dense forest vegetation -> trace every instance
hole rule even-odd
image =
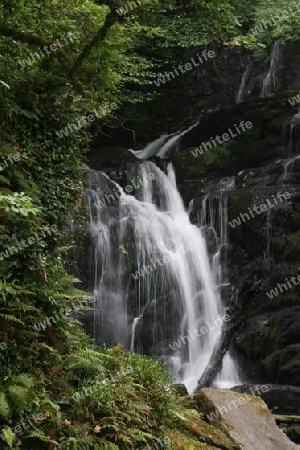
[[[78,288],[80,281],[66,271],[65,262],[69,250],[74,244],[70,229],[70,219],[84,220],[81,202],[83,183],[83,164],[94,139],[101,139],[104,129],[126,129],[126,112],[131,106],[151,101],[164,94],[164,89],[172,89],[172,79],[167,87],[158,88],[153,81],[202,51],[216,51],[226,46],[235,51],[243,47],[253,52],[257,58],[265,58],[267,49],[278,37],[283,42],[297,40],[300,12],[294,1],[266,0],[188,0],[109,1],[78,0],[2,0],[0,6],[0,66],[0,117],[1,121],[0,204],[0,449],[86,449],[201,448],[196,442],[208,442],[201,430],[196,432],[190,424],[193,413],[171,387],[171,380],[163,365],[145,357],[127,352],[118,344],[113,348],[97,348],[73,316],[72,312],[93,308],[93,300]]]

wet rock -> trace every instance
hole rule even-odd
[[[260,390],[261,394],[260,395],[265,402],[269,408],[273,413],[278,414],[300,415],[300,387],[288,385],[266,384],[264,391]],[[237,392],[248,394],[255,391],[257,385],[249,384],[244,384],[231,389]]]
[[[300,386],[300,377],[299,373],[300,367],[300,344],[293,344],[281,350],[277,350],[267,357],[263,362],[266,371],[272,381],[276,381],[279,383],[290,383],[293,385]],[[300,317],[298,319],[298,326],[299,322]],[[276,374],[276,380],[274,379]]]
[[[221,423],[225,426],[231,438],[245,450],[275,450],[295,450],[299,447],[292,443],[279,428],[276,424],[274,417],[262,399],[258,397],[241,394],[225,389],[203,389],[202,392],[218,411],[219,419]]]
[[[300,425],[296,425],[292,426],[287,426],[284,428],[283,428],[285,433],[286,433],[291,440],[298,444],[300,444]]]
[[[189,394],[185,385],[183,384],[176,384],[172,385],[172,386],[177,393],[182,397],[188,396]]]

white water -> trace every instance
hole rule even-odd
[[[278,76],[280,57],[280,42],[278,39],[273,45],[271,50],[270,65],[269,69],[263,79],[263,84],[260,97],[264,98],[269,97],[277,91],[278,85]]]
[[[248,63],[244,72],[242,78],[237,95],[236,99],[236,103],[239,103],[243,101],[244,99],[245,92],[246,86],[250,77],[251,72],[252,68],[252,64],[250,63]]]
[[[162,159],[169,159],[174,151],[175,152],[179,149],[180,143],[180,139],[191,130],[198,125],[199,121],[188,128],[182,131],[167,135],[167,134],[162,135],[161,137],[150,143],[142,150],[129,150],[133,155],[139,159],[146,160],[150,159],[151,157],[156,156]]]
[[[297,159],[298,160],[300,157],[300,155],[298,155],[291,158],[289,158],[283,161],[282,166],[283,164],[283,173],[281,177],[281,181],[285,182],[284,183],[288,181],[290,177],[293,172],[294,165]]]
[[[99,342],[104,342],[110,345],[119,341],[128,348],[142,353],[153,354],[158,358],[166,361],[176,380],[185,383],[190,392],[194,389],[209,360],[215,344],[220,336],[221,326],[220,315],[224,315],[219,289],[222,276],[220,256],[222,248],[218,249],[219,255],[214,258],[213,267],[211,266],[205,240],[200,229],[191,224],[176,186],[175,174],[172,166],[168,164],[168,174],[164,173],[151,162],[145,162],[139,166],[140,179],[144,180],[143,186],[136,193],[137,198],[127,194],[119,187],[120,197],[103,210],[96,206],[104,195],[103,189],[116,189],[116,184],[110,181],[106,175],[91,170],[89,174],[89,185],[84,198],[90,209],[91,259],[93,263],[91,269],[94,273],[94,293],[97,300],[97,311],[95,315],[95,336]],[[239,383],[233,359],[228,353],[224,359],[224,367],[216,383],[227,386]],[[225,224],[226,214],[223,210],[221,245],[228,239]],[[203,326],[209,328],[210,332],[197,336],[195,332]],[[148,266],[144,276],[133,276],[136,270],[140,270]],[[180,342],[175,351],[171,349],[171,344],[175,341]],[[151,182],[146,176],[151,172],[156,178]],[[169,261],[163,261],[164,257],[169,257]]]
[[[291,155],[300,153],[300,134],[299,130],[300,118],[300,111],[298,107],[296,111],[292,116],[288,117],[284,124],[283,129],[283,136],[284,144],[286,152],[286,156],[289,158]]]
[[[212,256],[213,281],[218,290],[227,285],[228,285],[224,271],[226,264],[226,260],[228,244],[228,192],[236,186],[233,178],[227,178],[220,181],[218,186],[212,192],[205,194],[202,200],[202,208],[198,219],[203,233],[207,236]],[[237,364],[229,351],[224,355],[223,364],[223,369],[218,375],[214,384],[218,387],[229,388],[242,383]]]

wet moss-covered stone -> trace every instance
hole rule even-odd
[[[271,354],[266,357],[263,362],[264,367],[268,375],[272,382],[276,382],[286,384],[300,385],[300,379],[299,375],[300,365],[300,344],[294,344],[280,350],[277,350]]]
[[[207,423],[199,417],[199,412],[195,410],[185,410],[182,417],[179,422],[179,426],[176,431],[170,432],[169,436],[172,441],[173,447],[171,448],[177,448],[181,450],[191,449],[200,450],[216,449],[225,450],[240,450],[240,447],[229,437],[222,431],[218,429],[218,428]]]

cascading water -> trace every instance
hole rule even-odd
[[[195,123],[186,129],[169,135],[164,134],[159,138],[149,144],[142,150],[129,150],[133,155],[139,159],[146,160],[150,159],[151,157],[156,156],[162,159],[169,159],[172,154],[178,150],[179,150],[181,138],[191,130],[198,125],[199,121]]]
[[[263,84],[260,97],[264,98],[269,97],[277,91],[278,85],[278,76],[280,57],[280,42],[278,39],[273,45],[271,50],[270,65],[269,69],[263,79]]]
[[[285,151],[285,159],[283,159],[281,163],[283,168],[283,172],[282,176],[280,180],[283,184],[287,183],[292,176],[295,163],[300,157],[300,111],[298,107],[295,112],[289,117],[286,120],[283,127],[283,143]]]
[[[228,245],[228,194],[235,186],[235,182],[233,178],[227,178],[221,180],[217,186],[214,186],[213,190],[204,195],[202,199],[202,207],[198,216],[198,223],[200,223],[202,232],[206,237],[212,262],[213,278],[214,283],[218,291],[228,285],[224,271],[224,267],[226,267],[226,257]],[[230,352],[227,352],[223,360],[223,369],[216,378],[215,385],[219,387],[231,387],[242,383],[237,365],[234,360]]]
[[[150,161],[135,166],[133,186],[137,186],[135,197],[128,194],[104,174],[91,170],[88,174],[88,184],[85,194],[85,202],[90,208],[91,269],[94,274],[94,295],[97,300],[94,327],[96,341],[110,345],[119,342],[129,349],[156,356],[167,363],[175,379],[185,383],[190,391],[194,389],[208,362],[215,344],[219,338],[224,311],[218,285],[221,279],[220,257],[216,257],[211,268],[205,240],[200,229],[191,224],[176,186],[175,174],[170,163],[167,167],[167,175]],[[221,384],[230,370],[234,370],[234,363],[229,353],[224,359],[224,368],[218,379]],[[227,208],[223,212],[221,246],[226,242],[225,222]],[[208,328],[206,333],[198,332],[202,326]],[[104,189],[109,189],[110,194],[104,197]]]
[[[288,158],[295,154],[299,154],[300,146],[300,111],[298,108],[292,116],[288,117],[285,122],[283,128],[283,138],[284,144],[286,151],[286,157]]]
[[[239,103],[243,101],[244,99],[246,87],[250,77],[252,68],[252,64],[250,63],[248,63],[242,77],[241,84],[240,84],[236,99],[236,103]]]

